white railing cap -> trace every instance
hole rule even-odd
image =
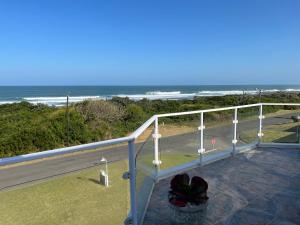
[[[0,158],[0,166],[15,163],[34,160],[64,154],[80,151],[94,149],[106,146],[122,143],[134,140],[133,138],[129,136],[130,137],[125,137],[113,139],[97,142],[85,144],[74,146],[56,149],[52,150],[48,150],[40,152],[33,153],[22,155],[5,158]]]

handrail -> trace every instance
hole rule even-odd
[[[150,125],[154,122],[157,117],[155,114],[154,116],[153,116],[149,119],[135,131],[129,136],[134,139],[135,139],[139,137]]]
[[[34,160],[53,156],[70,153],[84,150],[88,150],[106,146],[111,145],[132,141],[133,139],[130,135],[129,137],[125,137],[113,139],[97,142],[68,147],[51,150],[48,150],[40,152],[33,153],[22,155],[11,157],[4,158],[0,158],[0,166],[6,165],[9,164],[21,162]]]
[[[258,104],[253,104],[237,106],[227,107],[211,109],[201,110],[190,111],[182,112],[170,113],[162,114],[158,114],[157,117],[159,118],[164,117],[168,117],[184,115],[198,114],[203,113],[212,112],[223,111],[236,109],[243,108],[255,107],[260,106],[263,104],[261,103],[256,103]]]
[[[274,105],[275,106],[300,106],[300,103],[262,103],[262,105],[270,106]]]

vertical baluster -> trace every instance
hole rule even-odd
[[[202,164],[203,154],[205,152],[204,145],[204,128],[205,130],[204,121],[204,114],[205,113],[201,112],[200,117],[200,127],[199,125],[198,129],[200,132],[200,148],[198,150],[199,156],[200,154],[200,164]]]
[[[162,163],[159,158],[159,138],[161,138],[161,135],[159,133],[159,129],[158,118],[156,117],[154,125],[154,132],[153,136],[154,144],[154,158],[153,163],[156,167],[158,173],[159,167],[159,165]]]
[[[235,108],[234,115],[233,123],[234,129],[234,134],[232,142],[233,146],[233,150],[232,154],[235,155],[236,153],[236,145],[238,140],[237,139],[237,132],[238,116],[238,108]]]
[[[262,133],[263,125],[263,120],[265,117],[263,115],[263,106],[261,103],[259,113],[259,125],[258,138],[259,138],[258,143],[259,145],[262,141],[262,138],[264,134]]]

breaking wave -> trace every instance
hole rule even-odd
[[[133,100],[140,100],[145,98],[151,100],[156,100],[160,99],[164,100],[171,99],[175,100],[178,99],[182,99],[193,98],[195,95],[195,93],[182,93],[179,91],[163,92],[165,91],[150,91],[152,92],[146,92],[145,94],[141,94],[125,95],[127,94],[116,95],[119,97],[127,97]]]
[[[191,93],[183,93],[180,91],[172,91],[168,92],[162,91],[155,91],[147,92],[144,94],[125,95],[127,94],[116,95],[119,97],[127,97],[133,100],[140,100],[145,98],[151,100],[156,100],[160,99],[165,100],[171,99],[170,100],[191,99],[198,96],[200,97],[203,96],[203,97],[208,96],[216,96],[237,95],[242,95],[243,93],[253,95],[258,94],[258,90],[249,90],[245,91],[241,90],[208,90],[204,91],[200,91]],[[265,90],[261,90],[265,93],[269,93],[282,91],[289,92],[299,92],[300,90],[300,89],[287,89],[283,90],[275,89],[269,89]]]
[[[66,105],[67,101],[67,97],[63,96],[65,97],[25,97],[20,100],[10,101],[0,101],[0,104],[5,104],[20,103],[18,102],[24,101],[28,102],[32,104],[44,104],[50,106],[57,106],[57,107]],[[70,103],[74,103],[81,102],[85,100],[92,100],[103,99],[99,96],[76,96],[72,97],[69,97],[69,101]]]
[[[77,103],[86,100],[110,99],[113,97],[127,97],[132,100],[136,101],[144,99],[155,100],[173,100],[188,99],[192,99],[197,96],[215,96],[238,95],[242,95],[243,93],[253,95],[258,94],[258,89],[254,90],[245,90],[247,91],[239,90],[204,90],[196,92],[188,93],[183,93],[180,91],[149,91],[142,94],[119,94],[103,96],[98,95],[94,96],[73,96],[69,97],[69,103]],[[18,98],[14,100],[0,100],[0,104],[8,104],[17,103],[22,101],[26,101],[33,104],[45,104],[49,106],[54,106],[58,107],[66,105],[67,99],[65,96],[60,96],[56,97],[28,97]],[[269,93],[282,91],[285,92],[300,92],[300,89],[293,89],[289,88],[290,89],[271,89],[261,90],[265,93]]]

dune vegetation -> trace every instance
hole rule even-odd
[[[10,104],[0,105],[0,157],[6,157],[75,145],[119,137],[126,136],[142,124],[146,119],[155,114],[183,111],[186,111],[238,105],[241,104],[251,104],[259,102],[258,96],[252,95],[234,95],[230,96],[210,97],[197,97],[191,100],[149,100],[145,99],[138,101],[133,101],[127,98],[115,98],[108,100],[86,101],[72,105],[68,109],[65,107],[56,108],[40,104],[35,105],[25,102]],[[261,102],[300,102],[300,93],[283,93],[279,92],[262,96]],[[191,115],[191,116],[167,118],[160,121],[165,123],[176,124],[182,124],[199,119],[199,115]],[[226,117],[228,112],[217,112],[209,114],[210,119],[219,121]],[[281,107],[265,107],[264,112],[274,112]],[[245,113],[252,109],[244,109]],[[284,107],[290,109],[293,107]]]

